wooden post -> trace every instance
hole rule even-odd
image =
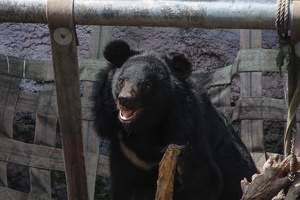
[[[73,0],[67,0],[63,1],[57,0],[47,0],[47,17],[49,25],[51,40],[52,57],[57,95],[57,99],[59,118],[60,127],[62,138],[63,151],[64,157],[67,183],[68,199],[73,200],[87,200],[88,198],[86,173],[82,135],[82,112],[79,77],[79,72],[77,52],[77,38],[73,16]]]
[[[285,155],[289,155],[291,153],[292,143],[291,141],[292,137],[292,129],[289,125],[296,121],[297,127],[297,133],[295,136],[295,140],[294,144],[295,150],[295,154],[298,158],[300,155],[300,134],[299,132],[300,128],[300,124],[298,120],[297,122],[296,116],[299,109],[300,95],[300,15],[299,11],[300,7],[300,0],[293,0],[291,5],[292,5],[291,30],[291,37],[292,57],[292,61],[291,65],[288,70],[288,110],[287,129],[285,137]],[[294,200],[299,199],[300,183],[300,174],[296,172],[296,179],[286,195],[288,200]]]
[[[95,191],[95,185],[97,173],[97,169],[99,154],[99,150],[100,138],[99,136],[92,127],[93,122],[83,120],[83,127],[84,139],[83,143],[86,151],[86,155],[85,160],[87,171],[87,180],[88,186],[89,200],[93,200]],[[99,60],[104,59],[102,52],[107,42],[111,41],[112,33],[112,27],[92,26],[93,31],[90,43],[90,48],[89,57],[92,59],[97,59]],[[84,88],[83,97],[88,98],[92,95],[93,82],[85,81],[84,84]]]
[[[251,154],[258,168],[261,169],[266,160],[264,154],[263,129],[263,120],[241,120],[241,136],[243,141],[247,147]],[[247,97],[262,97],[262,72],[245,72],[240,74],[241,84],[241,91],[240,98]],[[240,48],[242,49],[261,48],[261,39],[262,37],[261,30],[240,30]]]
[[[180,153],[180,151],[184,147],[172,144],[168,146],[168,147],[159,165],[159,174],[157,183],[157,187],[156,196],[155,200],[171,200],[173,199],[174,181],[174,177],[177,167],[177,158]]]

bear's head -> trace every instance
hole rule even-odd
[[[118,118],[123,124],[148,128],[162,121],[162,119],[167,113],[170,108],[171,100],[175,97],[173,93],[175,87],[179,87],[191,74],[192,70],[191,64],[186,57],[181,54],[176,53],[172,53],[168,55],[160,55],[156,52],[140,50],[142,51],[131,50],[129,46],[125,41],[117,40],[109,43],[105,48],[103,53],[105,58],[109,63],[110,67],[115,70],[112,82],[112,93],[119,113]]]

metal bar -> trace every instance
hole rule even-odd
[[[11,22],[30,23],[47,23],[46,10],[47,0],[0,0],[0,22]]]
[[[249,1],[243,0],[209,0],[211,1],[195,0],[74,0],[74,20],[76,24],[89,25],[124,26],[145,26],[168,27],[194,27],[203,28],[258,29],[275,29],[276,9],[276,0],[253,0]],[[0,0],[0,22],[42,23],[47,23],[46,10],[46,0]]]

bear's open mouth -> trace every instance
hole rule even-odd
[[[123,122],[127,122],[127,123],[131,122],[136,119],[138,115],[141,110],[142,109],[132,110],[121,107],[119,107],[119,119]]]

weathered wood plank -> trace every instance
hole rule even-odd
[[[251,152],[264,152],[263,129],[263,120],[241,120],[241,137],[243,141],[247,147]],[[240,98],[247,97],[262,97],[262,72],[246,72],[240,74],[241,86],[241,91]],[[261,48],[261,41],[262,35],[260,30],[240,30],[240,48],[242,49]],[[254,161],[257,165],[258,162],[254,156]],[[257,166],[259,169],[263,166]]]

